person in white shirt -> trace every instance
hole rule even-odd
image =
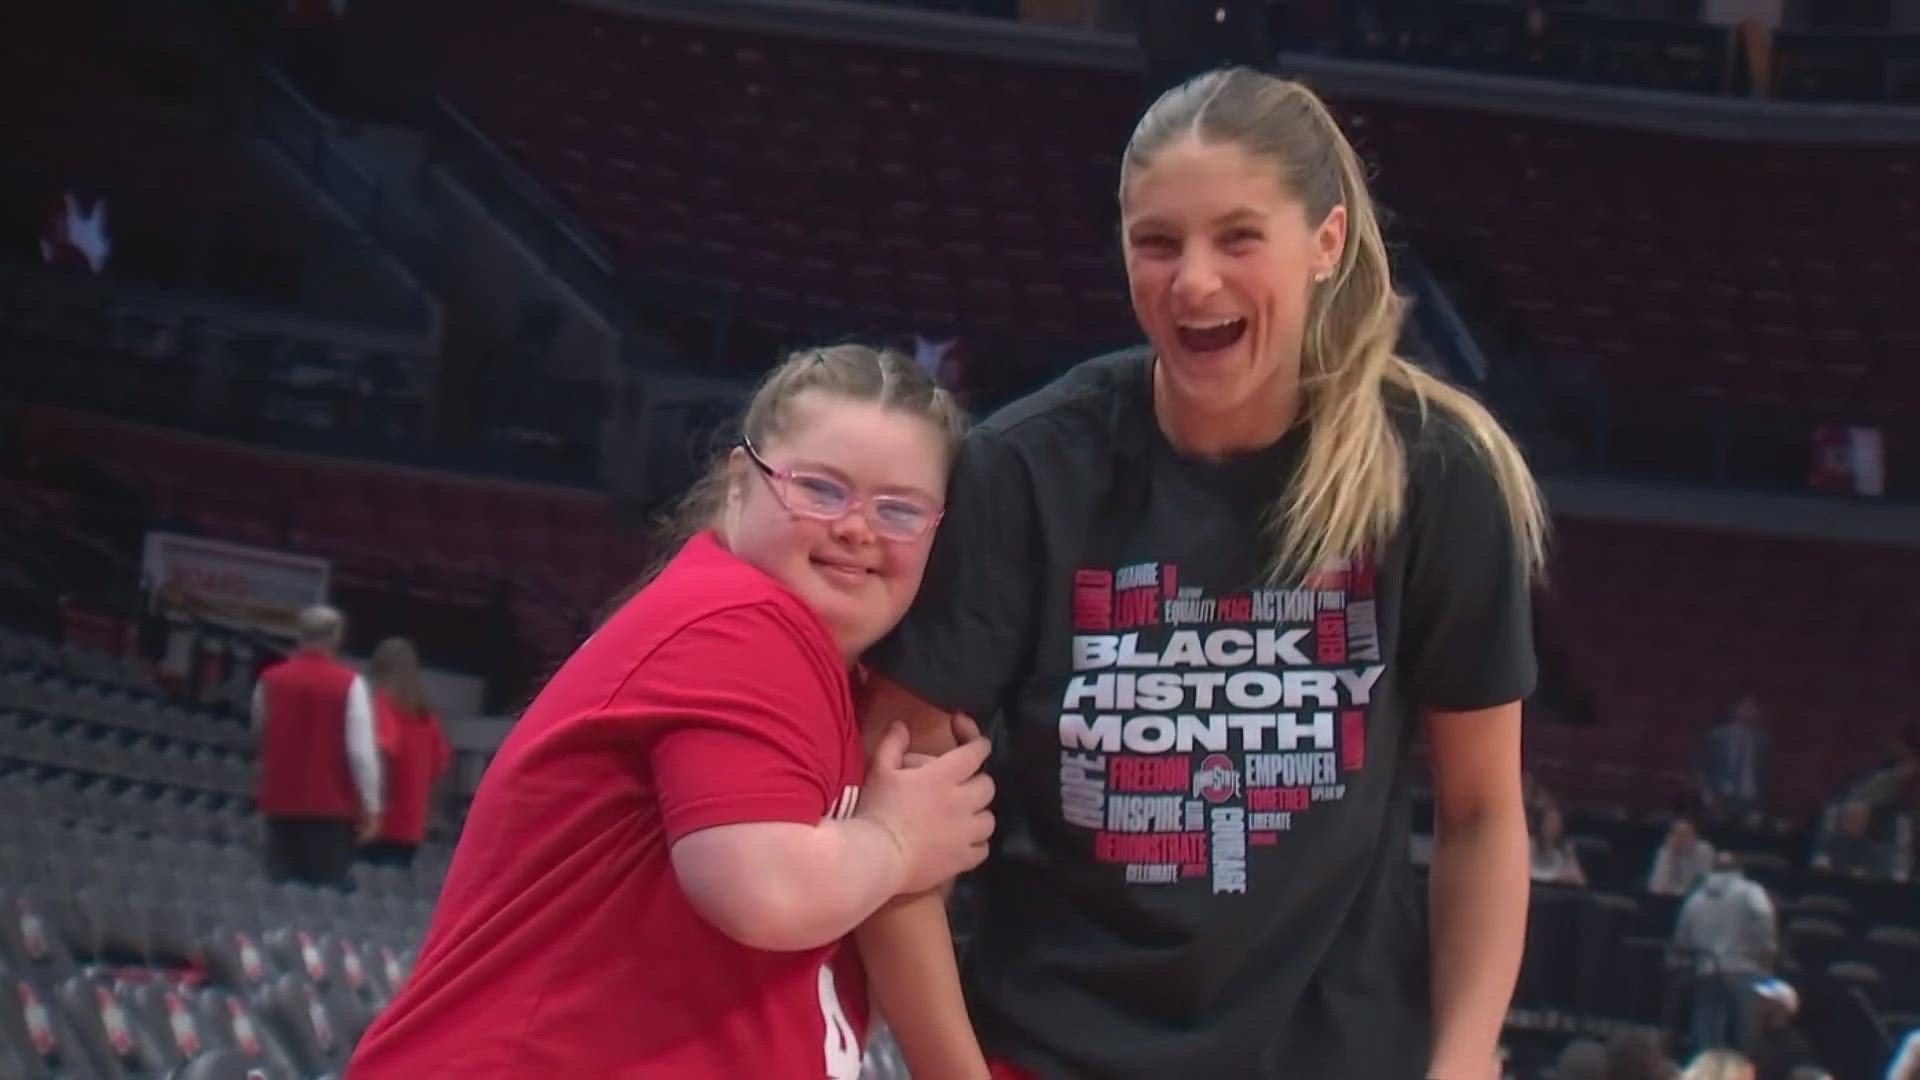
[[[1716,854],[1714,846],[1700,837],[1694,824],[1689,818],[1681,817],[1673,822],[1663,843],[1656,852],[1647,884],[1647,891],[1654,895],[1679,897],[1688,894],[1712,869]]]
[[[1776,908],[1765,887],[1745,876],[1734,853],[1720,852],[1714,868],[1681,906],[1673,944],[1693,959],[1692,1041],[1695,1051],[1745,1045],[1752,985],[1772,974],[1779,957],[1779,938]]]

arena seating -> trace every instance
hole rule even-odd
[[[371,591],[403,590],[416,606],[439,599],[457,611],[507,602],[528,650],[551,660],[578,641],[577,613],[595,610],[635,575],[644,557],[634,541],[616,533],[605,517],[605,499],[584,493],[262,450],[162,429],[104,420],[65,410],[34,406],[20,416],[22,459],[80,459],[145,497],[155,516],[216,538],[329,557],[338,584]],[[59,510],[70,501],[59,487],[15,477],[11,490]]]
[[[418,452],[425,440],[431,361],[424,342],[413,349],[391,339],[368,341],[352,325],[286,326],[258,316],[244,300],[230,303],[241,319],[229,322],[211,313],[229,305],[187,293],[122,290],[85,278],[49,273],[10,275],[0,293],[0,349],[61,359],[11,365],[0,371],[0,393],[189,430],[271,440],[296,447]]]
[[[1560,518],[1551,577],[1554,601],[1569,617],[1556,621],[1556,631],[1568,636],[1580,679],[1596,696],[1599,722],[1589,727],[1542,725],[1530,734],[1541,757],[1572,765],[1552,783],[1574,802],[1645,808],[1675,808],[1690,798],[1703,733],[1743,693],[1753,693],[1766,710],[1775,745],[1767,781],[1770,797],[1783,811],[1810,812],[1883,755],[1914,721],[1911,643],[1920,637],[1920,553],[1912,548]]]
[[[250,735],[232,719],[183,709],[141,690],[138,667],[86,651],[0,631],[0,734],[0,979],[9,989],[0,1008],[0,1063],[27,1080],[150,1079],[216,1049],[236,1055],[276,1080],[302,1080],[342,1068],[352,1045],[406,973],[449,853],[432,841],[412,872],[358,868],[352,894],[266,883],[257,867],[256,825],[247,804]],[[1528,964],[1516,1004],[1516,1025],[1553,1025],[1556,1017],[1596,1016],[1627,1023],[1661,1024],[1666,994],[1663,947],[1676,915],[1674,902],[1639,893],[1663,817],[1611,812],[1574,818],[1581,852],[1597,891],[1537,886]],[[1823,1001],[1851,1001],[1850,990],[1898,1026],[1920,1011],[1920,934],[1897,925],[1907,915],[1907,892],[1803,871],[1806,831],[1759,829],[1720,839],[1746,852],[1755,873],[1781,897],[1795,983]],[[868,1080],[903,1076],[889,1041],[880,1039],[869,1056]]]
[[[1904,730],[1916,688],[1902,649],[1920,637],[1920,560],[1907,548],[1562,518],[1558,524],[1550,602],[1579,617],[1555,620],[1583,687],[1592,693],[1599,722],[1589,726],[1535,725],[1532,748],[1557,788],[1576,800],[1669,810],[1689,799],[1701,734],[1741,693],[1754,693],[1771,713],[1777,734],[1770,786],[1784,811],[1811,813]],[[343,584],[409,589],[483,605],[505,596],[523,645],[547,664],[565,655],[586,619],[636,574],[646,557],[639,540],[614,531],[598,498],[561,491],[264,451],[47,408],[25,412],[20,432],[40,453],[80,453],[150,495],[160,511],[215,537],[315,552],[332,558]],[[60,506],[66,496],[15,481],[10,491]]]
[[[872,326],[998,328],[1014,326],[1063,340],[1101,339],[1129,326],[1113,240],[1112,188],[1139,87],[1121,75],[671,23],[564,5],[507,19],[450,19],[445,72],[451,96],[636,265],[691,271],[737,283],[759,304],[776,307],[822,297]],[[1920,351],[1920,317],[1903,292],[1920,239],[1919,158],[1911,147],[1735,143],[1467,111],[1346,100],[1339,110],[1378,171],[1379,190],[1406,232],[1459,267],[1487,267],[1482,298],[1520,356],[1597,369],[1622,399],[1810,412],[1820,419],[1868,422],[1910,415],[1920,404],[1920,374],[1904,359]],[[1845,198],[1832,195],[1831,178],[1847,176]]]
[[[573,4],[477,0],[439,23],[445,82],[456,100],[637,267],[687,272],[735,287],[766,319],[1089,342],[1132,332],[1113,242],[1112,181],[1139,87],[1116,75],[642,20]],[[1738,694],[1756,694],[1776,735],[1768,785],[1782,816],[1714,832],[1780,899],[1789,963],[1814,1028],[1845,1031],[1857,1003],[1869,1026],[1854,1042],[1878,1066],[1874,1030],[1920,1027],[1920,933],[1912,929],[1912,891],[1806,871],[1812,814],[1912,721],[1911,641],[1920,640],[1920,559],[1907,549],[1563,518],[1548,601],[1599,723],[1528,725],[1528,762],[1562,801],[1594,890],[1536,887],[1516,1025],[1564,1034],[1578,1020],[1662,1024],[1674,903],[1640,892],[1651,854],[1674,810],[1690,803],[1700,736]],[[230,716],[163,699],[137,663],[0,630],[0,1077],[46,1080],[148,1080],[237,1060],[270,1080],[336,1077],[365,1027],[406,977],[451,852],[435,839],[410,872],[358,868],[350,894],[268,882],[258,865],[251,734]],[[1406,232],[1467,274],[1467,298],[1519,358],[1596,369],[1624,400],[1801,412],[1848,421],[1906,419],[1920,406],[1920,318],[1902,293],[1920,231],[1912,150],[1722,144],[1508,117],[1347,101],[1341,109]],[[86,526],[100,502],[46,462],[80,462],[139,498],[140,522],[330,557],[357,621],[384,595],[415,631],[441,601],[459,612],[506,609],[536,666],[572,647],[585,617],[630,578],[646,553],[611,526],[599,496],[271,451],[35,405],[17,412],[17,468],[0,464],[0,532],[15,513]],[[248,196],[205,183],[213,146],[128,92],[76,17],[0,43],[24,89],[0,106],[47,169],[0,173],[21,236],[68,175],[111,197],[121,267],[162,277],[208,219],[223,222],[214,264],[249,266],[236,285],[281,288],[290,272]],[[883,1039],[869,1057],[867,1080],[904,1080]],[[1022,389],[1047,372],[1013,363],[982,381]],[[1846,199],[1821,195],[1846,174]]]
[[[181,90],[196,76],[190,56],[191,30],[156,7],[89,0],[72,3],[27,0],[9,7],[9,27],[0,44],[0,130],[7,130],[6,167],[0,170],[0,222],[13,237],[39,237],[64,191],[71,189],[89,203],[104,197],[113,249],[109,272],[131,279],[166,284],[199,284],[228,294],[283,300],[294,295],[301,263],[267,193],[249,179]]]
[[[266,881],[259,862],[258,820],[251,808],[253,735],[227,715],[194,711],[154,695],[141,665],[72,645],[0,628],[0,890],[0,1078],[28,1080],[337,1080],[361,1035],[408,977],[452,851],[434,829],[409,870],[356,866],[350,892]],[[906,1080],[906,1072],[882,1024],[867,1047],[865,1080]]]
[[[1906,418],[1920,407],[1920,374],[1908,360],[1920,350],[1920,312],[1906,298],[1920,236],[1920,151],[1911,146],[1771,144],[1693,138],[1535,118],[1370,102],[1352,107],[1356,137],[1380,167],[1381,186],[1425,251],[1464,267],[1487,267],[1487,284],[1522,356],[1594,366],[1626,398],[1672,396],[1760,409],[1805,409],[1827,419],[1866,421]],[[1460,169],[1437,174],[1431,164],[1444,159]]]
[[[358,867],[350,894],[267,881],[258,864],[257,820],[250,809],[252,735],[224,716],[191,712],[130,685],[139,678],[120,663],[0,630],[0,857],[0,1075],[23,1080],[152,1080],[211,1051],[225,1050],[272,1080],[303,1080],[338,1071],[372,1017],[406,976],[450,854],[444,842],[430,841],[410,871]]]
[[[1130,321],[1112,240],[1112,178],[1138,95],[1130,81],[1069,70],[634,19],[581,6],[559,5],[538,13],[509,5],[513,17],[450,19],[442,43],[448,92],[530,170],[608,237],[636,265],[696,272],[737,283],[763,308],[828,306],[868,327],[1010,329],[1067,340],[1124,332]]]
[[[1885,1058],[1884,1035],[1920,1027],[1920,931],[1914,927],[1911,883],[1870,882],[1807,869],[1813,837],[1805,825],[1770,819],[1746,825],[1710,825],[1708,831],[1717,846],[1740,853],[1749,875],[1766,886],[1776,903],[1783,947],[1782,975],[1799,988],[1809,1007],[1805,1025],[1823,1057],[1842,1077],[1876,1075]],[[1570,963],[1527,963],[1514,1004],[1520,1014],[1594,1015],[1649,1024],[1670,1023],[1676,1002],[1666,970],[1666,953],[1678,915],[1679,900],[1646,894],[1645,881],[1672,814],[1635,812],[1594,800],[1569,813],[1570,834],[1592,889],[1536,886],[1527,955],[1570,957]],[[1583,794],[1570,787],[1563,800],[1574,806]]]

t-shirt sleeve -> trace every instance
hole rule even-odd
[[[1025,464],[997,432],[976,429],[963,445],[950,478],[946,512],[934,541],[920,593],[900,625],[864,657],[868,665],[934,706],[965,713],[986,723],[1031,659],[1037,605],[1040,557],[1034,487]]]
[[[817,823],[829,813],[847,740],[846,717],[836,715],[830,660],[812,655],[787,614],[770,603],[733,607],[693,622],[657,650],[620,691],[610,708],[618,711],[628,697],[649,726],[648,761],[669,842],[713,826],[754,822]]]
[[[1524,698],[1532,692],[1538,672],[1532,637],[1530,584],[1520,543],[1512,528],[1492,466],[1462,431],[1450,428],[1427,435],[1433,443],[1416,451],[1409,511],[1410,545],[1401,651],[1415,705],[1425,710],[1464,711],[1492,707]]]

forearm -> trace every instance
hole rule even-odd
[[[847,935],[898,892],[906,878],[902,855],[883,827],[856,817],[809,826],[792,823],[760,823],[716,828],[691,835],[673,847],[675,871],[693,907],[723,932],[746,945],[771,951],[798,951],[826,945]]]
[[[854,933],[867,975],[872,1001],[890,1027],[914,1080],[982,1080],[988,1073],[965,1007],[946,909],[945,889],[900,897],[886,904]]]
[[[952,882],[940,889],[893,898],[854,932],[867,975],[871,1002],[889,1025],[914,1080],[983,1080],[987,1075],[983,1055],[974,1036],[963,997],[946,905]],[[912,751],[928,755],[942,754],[957,745],[952,715],[932,706],[882,676],[874,676],[862,687],[861,716],[870,740],[877,740],[891,722],[906,723],[912,733]]]
[[[1490,1074],[1518,974],[1524,945],[1529,894],[1529,854],[1524,811],[1487,810],[1462,821],[1442,824],[1437,835],[1430,879],[1430,908],[1432,931],[1432,1003],[1435,1023],[1434,1042],[1428,1076],[1433,1080],[1485,1080]]]

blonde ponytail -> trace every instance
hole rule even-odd
[[[1433,413],[1456,424],[1491,468],[1501,493],[1517,552],[1534,579],[1544,572],[1547,517],[1542,497],[1516,444],[1479,402],[1396,354],[1395,348],[1408,305],[1393,289],[1387,250],[1361,161],[1322,102],[1305,86],[1242,67],[1207,73],[1163,95],[1138,124],[1125,153],[1122,184],[1164,147],[1182,137],[1235,146],[1276,165],[1289,191],[1303,201],[1309,221],[1322,222],[1337,205],[1347,209],[1347,240],[1338,266],[1310,300],[1302,343],[1300,400],[1308,431],[1304,454],[1283,501],[1268,516],[1274,551],[1267,576],[1275,585],[1291,581],[1327,562],[1378,548],[1397,530],[1406,512],[1408,454],[1390,407],[1389,393],[1411,399],[1425,424]]]

